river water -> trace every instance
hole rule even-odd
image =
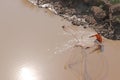
[[[77,73],[73,68],[69,68],[72,70],[66,70],[64,69],[64,65],[68,59],[70,54],[68,53],[80,53],[78,49],[72,49],[74,50],[68,49],[70,45],[68,41],[73,40],[73,37],[65,34],[65,33],[61,27],[62,26],[64,25],[71,26],[71,24],[62,18],[45,9],[40,9],[28,2],[24,0],[10,0],[8,1],[2,0],[0,4],[0,8],[1,12],[0,18],[0,79],[3,80],[77,80],[76,76],[72,74],[74,73],[78,76],[80,74],[79,70],[79,66]],[[105,49],[103,53],[101,54],[92,54],[88,56],[87,66],[89,76],[90,76],[92,80],[119,80],[120,68],[119,70],[120,64],[119,62],[120,58],[120,51],[119,46],[120,48],[120,42],[118,41],[112,41],[105,39],[104,40],[104,45]],[[90,31],[91,34],[96,32]],[[68,43],[69,45],[67,46],[64,44]],[[86,32],[83,28],[82,31]]]

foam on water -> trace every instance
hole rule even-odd
[[[30,2],[34,4],[34,5],[38,5],[36,4],[37,2],[37,0],[27,0]]]
[[[67,25],[64,29],[64,35],[67,36],[71,36],[71,40],[70,38],[67,42],[60,46],[56,48],[54,53],[57,54],[62,53],[66,53],[64,52],[70,51],[74,48],[75,48],[76,45],[81,46],[85,47],[84,48],[88,47],[92,47],[94,44],[94,42],[95,38],[89,38],[91,35],[96,34],[95,32],[87,29],[87,30],[80,27],[68,26]]]

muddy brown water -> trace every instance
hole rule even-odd
[[[0,4],[1,15],[0,16],[0,79],[3,80],[77,80],[76,76],[73,75],[70,70],[66,70],[65,71],[64,66],[69,56],[68,52],[69,53],[78,53],[79,55],[79,49],[75,49],[72,51],[65,51],[66,54],[55,54],[56,49],[57,47],[60,49],[64,47],[61,47],[69,41],[67,40],[73,39],[72,37],[64,34],[64,32],[61,27],[63,25],[71,25],[70,23],[58,16],[53,14],[45,9],[40,9],[34,6],[28,2],[24,0],[10,0],[8,1],[2,0]],[[120,58],[120,42],[118,41],[112,41],[105,39],[104,40],[105,51],[101,54],[92,54],[88,56],[87,67],[88,65],[88,72],[92,78],[92,80],[119,80],[120,68],[119,70],[120,64],[119,62]],[[78,77],[80,72],[75,72],[77,73]],[[74,73],[74,71],[76,70],[72,69]]]

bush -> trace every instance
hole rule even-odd
[[[120,3],[120,0],[111,0],[109,1],[113,4]]]

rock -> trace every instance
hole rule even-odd
[[[106,15],[105,11],[99,7],[96,6],[92,6],[91,11],[92,11],[95,18],[99,19],[103,19]]]
[[[115,15],[117,16],[113,16],[112,22],[115,22],[120,23],[120,15]]]
[[[85,21],[86,21],[90,24],[96,24],[96,19],[95,21],[94,17],[86,15],[83,15],[84,19],[85,17]]]
[[[74,15],[76,12],[76,10],[74,9],[66,9],[65,12],[66,15]]]
[[[112,11],[112,13],[120,12],[120,3],[116,4],[115,4],[110,7],[110,8]]]
[[[65,12],[64,7],[63,9],[62,4],[61,6],[59,2],[55,2],[57,3],[54,3],[54,7],[58,14],[64,14]]]
[[[80,21],[72,21],[72,24],[75,25],[80,26],[81,22],[80,24]]]
[[[99,2],[101,1],[99,0],[81,0],[79,1],[83,2],[87,4],[94,5],[98,3]]]

